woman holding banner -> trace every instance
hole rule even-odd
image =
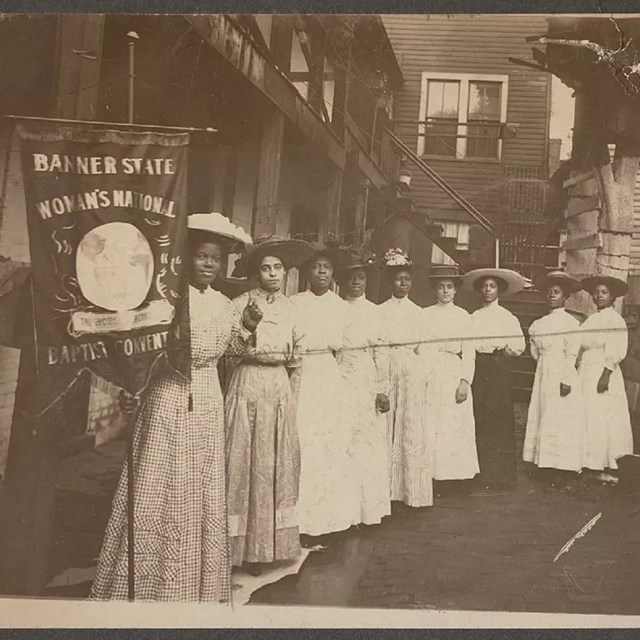
[[[190,280],[189,301],[191,340],[191,382],[172,372],[166,372],[152,383],[139,413],[133,434],[135,531],[135,599],[146,601],[199,601],[224,602],[230,599],[231,587],[225,488],[225,448],[223,398],[217,371],[218,360],[231,344],[234,351],[242,353],[262,316],[256,305],[250,302],[241,312],[242,323],[226,297],[210,287],[225,263],[225,256],[233,247],[250,245],[251,238],[221,214],[193,214],[189,219]],[[127,535],[127,471],[125,467],[118,484],[90,598],[102,600],[126,599],[128,590]],[[131,412],[135,402],[124,399],[122,408]]]

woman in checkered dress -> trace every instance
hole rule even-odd
[[[258,308],[245,308],[242,313],[243,327],[225,295],[209,288],[222,266],[228,238],[218,234],[218,229],[226,229],[230,222],[217,220],[218,214],[197,214],[190,219],[191,282],[189,292],[191,340],[191,383],[170,370],[154,381],[140,410],[133,434],[135,535],[135,599],[150,601],[196,601],[225,602],[230,599],[231,586],[225,491],[224,431],[223,399],[216,364],[230,344],[240,353],[261,317]],[[126,466],[118,484],[90,598],[101,600],[127,599],[128,591],[127,488],[128,479]],[[239,228],[237,240],[243,240]]]

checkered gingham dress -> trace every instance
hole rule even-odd
[[[143,601],[191,601],[230,602],[231,585],[225,490],[225,461],[223,400],[216,365],[230,342],[234,320],[229,300],[222,294],[211,289],[201,292],[191,287],[190,294],[192,373],[191,386],[174,374],[165,375],[153,384],[141,409],[134,432],[135,530],[135,599]],[[127,470],[125,465],[117,488],[90,598],[100,600],[127,599]],[[192,397],[192,407],[189,411],[189,393]]]

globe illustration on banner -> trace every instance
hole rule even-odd
[[[150,245],[144,235],[131,223],[113,222],[96,227],[87,233],[82,239],[79,245],[76,258],[76,270],[78,283],[85,298],[95,305],[111,311],[125,311],[137,308],[144,302],[153,281],[154,261]]]

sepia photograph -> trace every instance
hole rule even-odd
[[[0,607],[47,607],[38,624],[53,626],[58,611],[107,615],[107,605],[144,613],[155,603],[198,604],[211,624],[263,614],[271,627],[311,609],[318,625],[383,623],[457,626],[466,615],[534,614],[528,622],[570,615],[584,626],[634,626],[640,617],[640,427],[640,14],[352,13],[75,13],[0,13]]]

